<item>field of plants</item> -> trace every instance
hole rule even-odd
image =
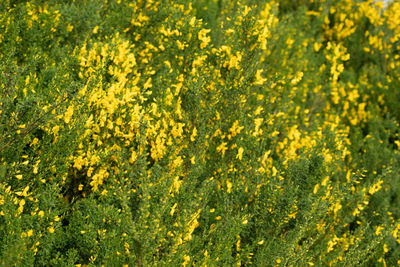
[[[0,5],[0,266],[342,266],[398,266],[400,262],[400,1],[346,0],[68,0],[1,0]]]

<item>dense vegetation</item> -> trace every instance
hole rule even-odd
[[[396,0],[385,7],[382,2],[349,0],[277,0],[273,1],[197,0],[144,1],[102,0],[31,1],[3,0],[0,4],[0,266],[154,266],[228,266],[232,265],[285,266],[396,266],[400,257],[400,2]]]

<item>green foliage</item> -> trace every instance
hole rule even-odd
[[[106,266],[191,265],[326,266],[396,266],[400,257],[400,142],[399,138],[400,34],[400,1],[393,1],[385,9],[379,2],[354,0],[274,1],[183,0],[159,1],[75,0],[67,1],[7,1],[0,2],[0,265],[9,266]]]

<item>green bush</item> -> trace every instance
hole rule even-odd
[[[0,4],[0,265],[9,266],[149,266],[221,266],[229,265],[288,266],[394,266],[400,263],[400,153],[400,94],[400,1],[394,0],[385,9],[381,2],[349,0],[278,1],[179,0],[161,1],[81,0],[59,1],[6,1]]]

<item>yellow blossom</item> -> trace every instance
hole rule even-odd
[[[242,160],[242,157],[244,150],[241,146],[238,150],[238,154],[236,156],[237,159]]]
[[[186,255],[184,255],[184,262],[182,263],[183,267],[185,267],[190,261],[190,256]]]
[[[267,79],[263,78],[261,75],[261,74],[263,71],[263,69],[258,69],[256,73],[255,80],[253,84],[256,85],[263,85]]]
[[[217,152],[221,152],[222,154],[223,157],[225,155],[225,151],[228,149],[226,145],[228,144],[225,142],[224,142],[219,146],[217,148]]]
[[[382,230],[385,228],[381,226],[377,226],[375,231],[375,235],[378,235],[376,236],[381,235],[381,230]]]
[[[197,130],[195,126],[192,133],[192,134],[190,138],[190,139],[193,143],[195,140],[196,135],[197,137]]]
[[[319,184],[316,184],[313,190],[313,193],[316,194],[317,194],[319,188]]]
[[[70,105],[64,115],[64,120],[66,124],[67,122],[67,125],[70,121],[74,111],[74,108],[71,104],[71,107]],[[53,127],[53,131],[54,133],[54,129]]]
[[[171,209],[170,214],[172,217],[174,213],[177,206],[177,203],[175,203]]]
[[[372,195],[379,191],[382,187],[383,181],[381,180],[379,181],[375,184],[370,187],[368,191],[370,195],[371,194]]]
[[[229,181],[226,182],[227,186],[227,193],[231,193],[232,185],[233,184]]]
[[[53,134],[56,135],[58,134],[60,127],[57,125],[53,127],[52,130]]]
[[[200,47],[201,49],[205,48],[208,44],[209,43],[211,42],[211,38],[208,36],[206,35],[212,30],[208,29],[201,29],[198,34],[198,39],[203,42],[201,42]]]
[[[29,237],[33,235],[33,230],[32,229],[27,231],[27,236]]]
[[[94,27],[92,32],[94,33],[92,34],[97,34],[98,32],[99,26],[96,26]]]

